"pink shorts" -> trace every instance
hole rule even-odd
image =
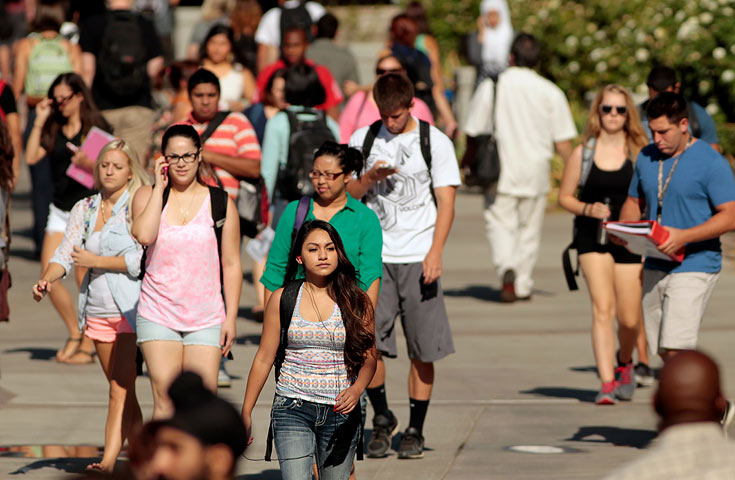
[[[99,318],[91,317],[87,317],[86,322],[86,336],[97,341],[110,343],[115,341],[118,334],[129,333],[134,333],[132,328],[124,316],[119,317]]]

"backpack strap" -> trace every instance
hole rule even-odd
[[[365,160],[368,158],[374,142],[379,132],[382,125],[382,120],[378,120],[371,124],[366,134],[362,147],[362,153]]]
[[[432,183],[430,190],[434,204],[437,205],[436,197],[433,186],[433,178],[431,173],[432,163],[432,159],[430,135],[430,124],[423,120],[419,120],[420,149],[428,170],[429,176]]]
[[[210,195],[210,201],[211,213],[214,224],[213,226],[218,248],[218,256],[220,260],[220,280],[222,288],[224,289],[223,282],[223,274],[221,265],[222,253],[222,249],[221,245],[222,241],[222,232],[226,217],[228,197],[227,193],[219,187],[208,186]]]
[[[298,232],[304,223],[311,203],[311,198],[307,196],[302,196],[299,201],[296,213],[295,218],[292,234],[292,247]]]
[[[280,329],[279,344],[274,363],[274,376],[277,383],[285,356],[288,340],[288,331],[291,321],[300,289],[303,284],[304,279],[289,281],[284,287],[282,292],[279,306],[280,322]],[[265,461],[271,461],[273,437],[273,427],[271,422],[266,443]]]
[[[231,112],[229,111],[218,111],[215,115],[210,121],[207,126],[206,130],[200,135],[202,146],[211,136],[227,117]]]
[[[141,257],[140,272],[138,276],[138,280],[143,280],[146,272],[146,268],[147,252],[148,246],[143,246],[143,253]],[[169,198],[170,192],[170,184],[164,188],[162,195],[162,212]]]
[[[581,173],[578,185],[579,188],[583,188],[585,185],[591,171],[592,166],[594,162],[594,158],[596,141],[596,137],[592,136],[588,140],[583,146],[582,154]]]
[[[689,124],[693,137],[697,138],[701,138],[702,131],[698,116],[697,115],[696,110],[692,101],[687,101],[687,105]]]

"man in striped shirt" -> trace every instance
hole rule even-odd
[[[218,179],[213,179],[213,185],[221,184],[232,199],[236,201],[240,179],[257,179],[260,175],[261,150],[252,126],[248,119],[241,112],[229,112],[203,144],[202,154],[204,161],[212,166]],[[206,131],[210,123],[217,117],[220,92],[219,79],[210,71],[201,68],[191,76],[188,83],[188,91],[193,110],[187,120],[201,136]]]

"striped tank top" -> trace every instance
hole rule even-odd
[[[340,309],[336,303],[330,317],[322,322],[309,322],[300,315],[300,304],[304,288],[303,284],[298,295],[288,332],[288,344],[276,389],[277,394],[285,397],[294,398],[321,404],[335,405],[337,394],[351,386],[352,382],[347,373],[344,361],[345,330]]]

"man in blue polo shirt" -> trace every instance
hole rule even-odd
[[[657,220],[669,233],[668,239],[658,247],[660,251],[671,255],[685,247],[685,256],[681,263],[648,258],[645,262],[643,276],[643,312],[647,339],[652,351],[658,352],[665,361],[681,350],[696,348],[699,327],[709,298],[719,275],[722,257],[719,236],[735,228],[735,180],[728,162],[706,142],[692,137],[689,129],[687,103],[680,94],[665,91],[649,101],[647,108],[647,116],[654,143],[644,148],[638,156],[635,172],[619,219],[626,221],[639,220],[643,211],[649,220]]]

